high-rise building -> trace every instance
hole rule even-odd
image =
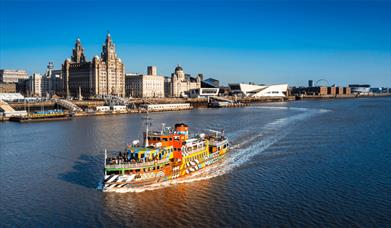
[[[54,66],[52,62],[49,62],[46,72],[44,76],[43,80],[46,80],[48,85],[46,93],[47,92],[52,95],[55,94],[59,95],[63,95],[64,93],[63,85],[62,70],[54,70]]]
[[[64,82],[64,92],[67,97],[75,97],[79,96],[79,91],[83,97],[92,97],[100,95],[108,95],[125,96],[125,69],[121,59],[117,57],[115,46],[109,33],[107,34],[105,42],[102,47],[101,57],[95,56],[91,62],[87,61],[84,54],[84,49],[81,44],[80,39],[77,38],[71,59],[66,59],[62,67],[62,75]]]
[[[43,76],[39,74],[35,73],[33,73],[29,78],[27,81],[26,85],[27,89],[27,95],[30,96],[36,96],[40,97],[45,96],[47,89],[48,85],[47,84],[47,80],[45,80]]]

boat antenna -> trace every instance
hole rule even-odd
[[[162,129],[161,134],[165,133],[164,132],[165,127],[165,123],[162,123]]]

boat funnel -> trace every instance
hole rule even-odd
[[[187,139],[188,133],[188,127],[187,125],[183,123],[180,123],[175,125],[175,130],[177,134],[181,134],[186,136],[186,140]]]

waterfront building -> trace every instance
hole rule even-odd
[[[232,93],[238,95],[242,95],[246,97],[286,97],[288,92],[288,84],[284,84],[270,85],[269,86],[263,85],[249,84],[239,83],[235,83],[233,84],[229,84]]]
[[[46,72],[44,76],[45,80],[47,80],[48,84],[47,92],[52,95],[55,94],[59,95],[63,95],[64,93],[63,81],[62,74],[62,70],[54,70],[54,66],[52,62],[49,62]]]
[[[117,56],[115,46],[109,33],[108,32],[105,42],[102,47],[102,51],[101,56],[95,56],[92,61],[87,61],[84,53],[84,49],[81,44],[80,39],[77,38],[71,59],[66,59],[62,67],[62,75],[64,82],[64,92],[67,97],[75,97],[80,95],[83,97],[93,97],[103,95],[125,96],[125,70],[124,65],[119,57]]]
[[[219,88],[199,88],[195,89],[191,89],[189,92],[189,97],[192,98],[206,98],[212,96],[218,96],[219,94]]]
[[[373,87],[371,88],[370,89],[370,93],[374,94],[389,93],[390,89],[385,87]]]
[[[191,89],[190,89],[189,93],[189,97],[194,98],[207,98],[211,96],[218,96],[220,91],[219,85],[219,81],[215,79],[211,78],[208,78],[208,79],[201,81],[201,88]]]
[[[190,76],[191,75],[186,75],[182,67],[178,65],[175,69],[175,71],[171,76],[171,86],[172,94],[170,94],[174,97],[187,97],[189,94],[190,90],[195,89],[201,88],[202,74],[197,75],[196,79]]]
[[[5,69],[1,69],[0,72],[0,82],[5,83],[17,83],[21,80],[26,80],[28,79],[28,75],[26,71],[24,70],[15,70]]]
[[[134,93],[135,88],[133,88],[131,87],[138,86],[138,83],[136,86],[135,83],[133,81],[133,77],[141,75],[142,74],[132,73],[126,73],[125,76],[125,97],[129,97],[130,98],[132,97],[132,93]]]
[[[126,75],[126,92],[127,96],[135,97],[140,98],[161,98],[165,96],[164,83],[165,80],[163,76],[157,75],[157,70],[155,66],[148,66],[146,75],[142,74],[135,74],[137,75],[132,74]]]
[[[323,86],[314,86],[310,87],[293,87],[292,90],[292,94],[297,96],[301,95],[318,96],[329,96],[346,95],[350,95],[351,91],[349,87],[339,87],[331,86],[333,87]]]
[[[366,84],[350,84],[349,87],[351,89],[351,93],[358,94],[369,94],[370,90],[370,85]]]
[[[31,75],[27,81],[26,86],[28,87],[26,88],[28,96],[36,96],[40,97],[44,96],[47,90],[48,83],[42,75],[37,73],[33,73],[33,75]]]
[[[213,79],[214,78],[209,78],[204,80],[203,80],[201,84],[201,87],[206,88],[219,88],[220,84],[219,86],[219,80]]]
[[[172,87],[171,78],[169,77],[164,77],[164,96],[167,97],[172,97]]]

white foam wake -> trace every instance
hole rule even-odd
[[[286,117],[278,119],[263,126],[258,131],[254,132],[252,136],[244,139],[239,143],[231,145],[230,151],[223,160],[211,166],[203,168],[203,169],[189,176],[178,179],[162,182],[139,188],[129,189],[124,188],[113,191],[122,193],[129,192],[142,192],[148,190],[153,190],[182,183],[186,183],[208,179],[228,173],[238,167],[249,161],[254,156],[264,151],[269,147],[283,138],[289,133],[292,126],[315,115],[329,111],[330,110],[320,109],[294,108],[288,107],[263,107],[258,106],[249,108],[276,109],[290,109],[300,111],[300,113]]]

